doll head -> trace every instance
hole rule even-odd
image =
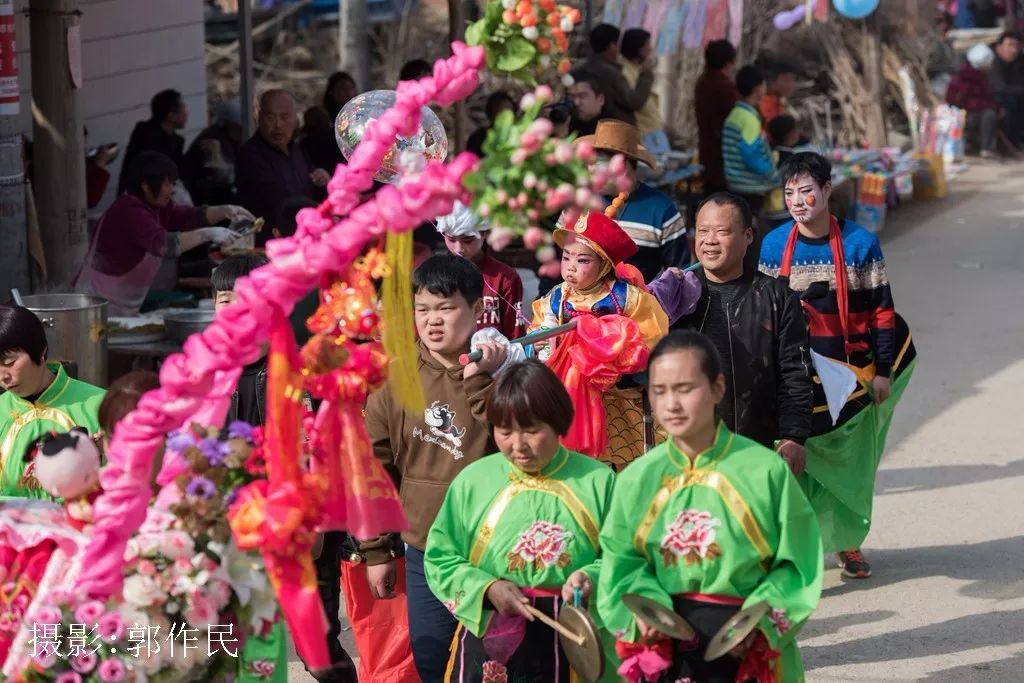
[[[91,492],[99,486],[99,448],[84,428],[74,427],[69,432],[61,433],[52,432],[43,436],[30,448],[25,457],[32,462],[32,474],[39,485],[46,493],[55,498],[73,499]]]

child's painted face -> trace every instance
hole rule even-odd
[[[479,237],[466,236],[452,237],[444,235],[445,244],[450,253],[461,257],[473,262],[478,261],[482,254],[483,239]]]
[[[701,369],[701,351],[687,348],[668,352],[656,358],[649,368],[649,392],[652,411],[655,418],[672,437],[685,439],[699,434],[715,423],[715,407],[724,394],[724,377],[720,374],[713,383]]]
[[[831,192],[831,182],[827,183],[823,187],[807,174],[803,174],[790,179],[786,184],[784,190],[785,202],[788,210],[796,222],[806,224],[812,222],[822,214],[828,212],[828,202]]]
[[[431,352],[444,356],[453,356],[465,351],[476,328],[476,321],[482,307],[482,301],[477,301],[475,306],[471,306],[462,294],[457,292],[449,296],[443,296],[422,288],[414,294],[414,312],[416,329],[419,337]]]
[[[215,294],[214,307],[217,312],[233,303],[236,298],[234,291],[230,290],[226,291],[217,291]]]
[[[600,280],[605,264],[603,259],[589,246],[570,235],[564,242],[561,266],[561,278],[574,289],[578,291],[586,290],[594,286]]]

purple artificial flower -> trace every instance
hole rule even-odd
[[[213,482],[206,478],[201,476],[196,476],[191,481],[186,488],[186,495],[203,499],[208,499],[216,494],[216,487]]]
[[[228,493],[225,499],[225,505],[229,507],[234,503],[238,496],[238,492],[240,487],[236,487]]]
[[[253,427],[249,424],[243,421],[233,421],[228,427],[228,436],[233,439],[235,438],[242,439],[251,443],[253,440]]]
[[[180,453],[195,445],[195,440],[189,432],[176,431],[169,434],[166,443],[167,450]]]
[[[213,438],[204,438],[199,442],[198,447],[199,451],[206,457],[210,465],[215,467],[221,465],[229,451],[229,446],[225,443]]]

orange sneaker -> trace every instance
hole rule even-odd
[[[843,577],[853,579],[864,579],[869,578],[872,574],[870,566],[859,549],[838,552],[837,554],[839,567],[841,567]]]

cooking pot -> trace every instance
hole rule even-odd
[[[187,338],[193,334],[201,332],[214,320],[214,310],[192,310],[168,314],[164,319],[166,334],[166,338],[183,345]]]
[[[107,300],[101,297],[72,293],[55,293],[51,294],[23,295],[24,306],[33,312],[43,324],[47,341],[47,360],[74,363],[77,367],[77,378],[88,383],[98,386],[107,386]]]

